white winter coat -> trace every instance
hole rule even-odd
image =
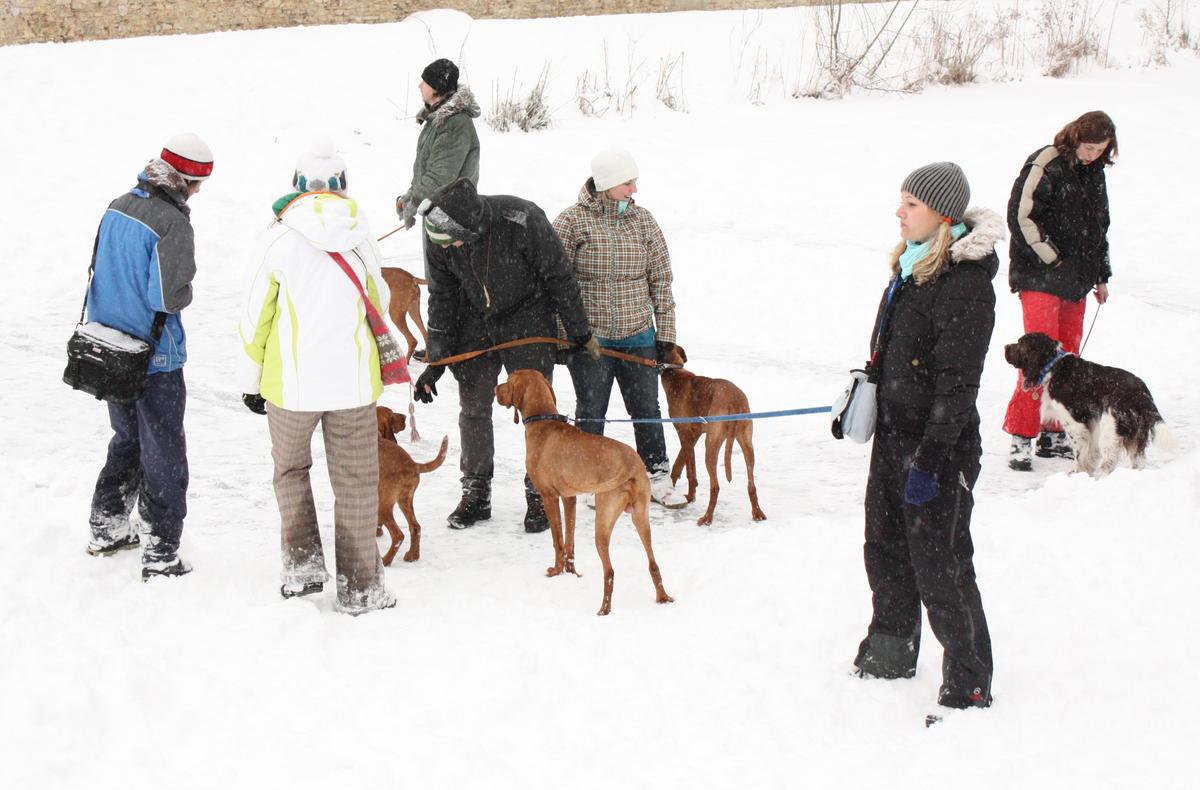
[[[380,271],[380,254],[366,220],[353,200],[334,193],[308,193],[293,199],[263,236],[258,259],[249,267],[247,293],[238,325],[244,351],[239,364],[239,382],[244,393],[258,393],[275,406],[294,411],[330,411],[364,406],[375,402],[382,392],[378,353],[359,292],[327,251],[341,252],[379,313],[386,316],[389,293]]]

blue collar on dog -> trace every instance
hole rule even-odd
[[[1037,379],[1034,383],[1034,386],[1041,386],[1045,378],[1051,371],[1054,366],[1062,359],[1067,356],[1074,356],[1068,352],[1059,349],[1055,357],[1043,367]]]
[[[523,419],[521,424],[526,425],[530,423],[535,422],[551,420],[566,423],[568,419],[565,415],[559,414],[549,414],[532,415]]]

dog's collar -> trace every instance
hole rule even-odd
[[[1034,383],[1034,386],[1041,386],[1047,376],[1058,362],[1066,356],[1074,356],[1069,352],[1059,349],[1055,357],[1042,368],[1037,379]]]
[[[566,423],[568,419],[566,415],[547,413],[548,414],[533,415],[523,418],[522,423],[524,426],[534,422],[545,421],[556,421]]]

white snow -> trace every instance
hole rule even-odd
[[[1170,68],[1146,68],[1134,3],[1093,3],[1096,20],[1115,24],[1109,62],[1061,81],[1042,77],[1030,54],[1021,79],[903,94],[858,92],[839,102],[789,99],[785,83],[804,72],[793,33],[812,23],[807,9],[481,22],[453,12],[428,12],[393,25],[328,27],[0,48],[5,100],[0,287],[0,514],[0,784],[6,788],[249,787],[866,787],[1193,787],[1197,722],[1200,464],[1198,453],[1200,297],[1194,242],[1199,63],[1191,53],[1172,55]],[[482,124],[482,192],[521,194],[554,216],[574,200],[595,151],[617,144],[631,148],[641,167],[638,198],[661,222],[673,254],[680,335],[696,372],[737,381],[757,411],[829,404],[863,360],[896,229],[897,185],[914,166],[951,158],[969,174],[974,203],[1002,211],[1023,159],[1079,113],[1102,107],[1117,121],[1122,154],[1109,175],[1114,281],[1084,355],[1134,371],[1147,382],[1181,447],[1100,480],[1068,475],[1069,462],[1039,460],[1034,474],[1009,473],[1000,423],[1015,377],[1001,350],[1022,332],[1018,301],[997,276],[997,324],[980,397],[986,451],[973,522],[978,575],[995,648],[995,705],[925,729],[940,679],[940,648],[927,628],[916,679],[862,682],[849,672],[871,610],[860,550],[867,447],[831,440],[825,415],[773,419],[756,424],[757,484],[768,522],[751,524],[739,459],[709,529],[694,526],[707,495],[681,513],[654,512],[654,544],[673,605],[656,606],[640,546],[627,520],[616,531],[613,615],[597,619],[602,580],[589,536],[592,511],[581,509],[577,578],[546,579],[551,537],[522,533],[523,432],[499,408],[493,521],[461,533],[442,525],[457,500],[457,392],[448,376],[434,405],[419,407],[419,462],[432,457],[443,433],[452,436],[448,463],[422,481],[415,506],[425,528],[421,562],[387,570],[398,608],[353,619],[332,611],[332,595],[283,602],[278,595],[278,525],[265,420],[245,410],[232,383],[242,268],[314,132],[331,134],[377,235],[396,227],[391,200],[409,184],[419,70],[436,55],[456,58],[485,107],[515,83],[521,93],[549,63],[552,130],[498,135]],[[102,560],[84,555],[91,492],[110,433],[104,407],[60,383],[99,215],[173,132],[196,130],[215,151],[215,173],[192,202],[199,264],[194,303],[182,314],[189,338],[187,429],[192,480],[182,553],[196,566],[190,577],[141,583],[135,551]],[[648,64],[634,114],[583,119],[574,107],[576,77],[601,67],[606,44],[616,80],[630,58]],[[686,115],[653,102],[656,58],[684,52]],[[756,106],[747,99],[747,51],[789,66]],[[313,481],[332,565],[332,504],[318,440]],[[419,272],[416,235],[400,233],[383,242],[386,255]],[[560,367],[555,385],[562,410],[574,407],[568,375]],[[404,410],[407,394],[388,391],[383,403]]]

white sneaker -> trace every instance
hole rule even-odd
[[[650,476],[651,500],[668,509],[679,509],[684,507],[688,504],[685,496],[675,491],[670,476],[665,472],[660,472]]]

